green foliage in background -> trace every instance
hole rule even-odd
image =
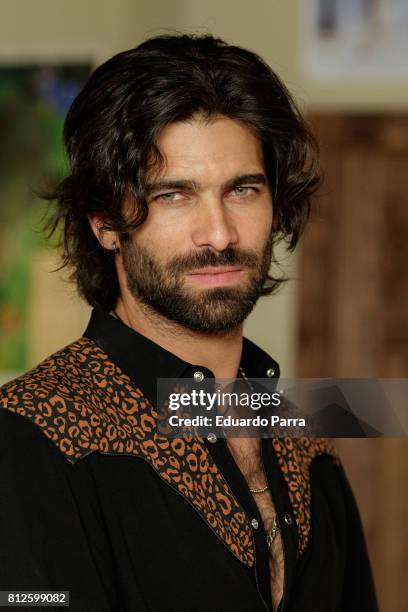
[[[26,368],[28,333],[28,315],[30,307],[30,267],[35,261],[35,252],[46,246],[41,230],[51,210],[51,205],[41,200],[35,193],[44,190],[65,174],[67,167],[62,145],[62,135],[64,119],[69,105],[89,74],[90,66],[14,67],[0,67],[0,370],[22,371]]]

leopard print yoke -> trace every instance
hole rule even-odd
[[[296,522],[298,535],[298,547],[297,554],[298,558],[306,550],[309,540],[311,517],[311,499],[310,470],[313,459],[320,455],[327,454],[331,455],[334,463],[339,465],[340,461],[336,449],[327,438],[314,438],[300,437],[298,438],[272,438],[272,444],[288,489],[289,496]]]
[[[160,434],[157,427],[157,413],[145,396],[94,341],[83,337],[50,356],[33,369],[1,387],[0,404],[2,408],[24,416],[40,427],[44,434],[54,442],[66,459],[73,464],[91,453],[133,455],[147,460],[159,476],[189,501],[216,534],[239,560],[251,568],[254,564],[254,545],[249,518],[235,497],[207,449],[202,439],[198,437],[169,438]],[[307,546],[310,525],[310,496],[309,469],[311,460],[320,453],[334,454],[334,450],[326,440],[277,438],[272,440],[273,446],[286,481],[297,524],[299,537],[299,555]]]

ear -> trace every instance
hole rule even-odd
[[[103,230],[103,227],[106,221],[107,217],[106,213],[95,211],[88,213],[87,215],[91,228],[97,239],[103,248],[107,250],[115,250],[115,244],[117,244],[117,237],[116,232],[109,230]]]

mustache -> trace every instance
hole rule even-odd
[[[198,268],[209,267],[213,267],[231,265],[235,266],[240,265],[248,267],[255,267],[259,265],[259,255],[253,252],[247,251],[242,251],[229,247],[220,253],[216,253],[210,249],[208,249],[187,255],[179,256],[175,257],[168,263],[168,267],[175,273],[189,272]]]

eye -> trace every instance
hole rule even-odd
[[[244,198],[250,195],[259,191],[257,188],[248,186],[238,186],[232,190],[232,193],[235,193],[240,198]]]
[[[160,201],[171,202],[176,200],[175,195],[180,194],[180,192],[170,192],[166,193],[160,194],[152,198],[156,201]]]

